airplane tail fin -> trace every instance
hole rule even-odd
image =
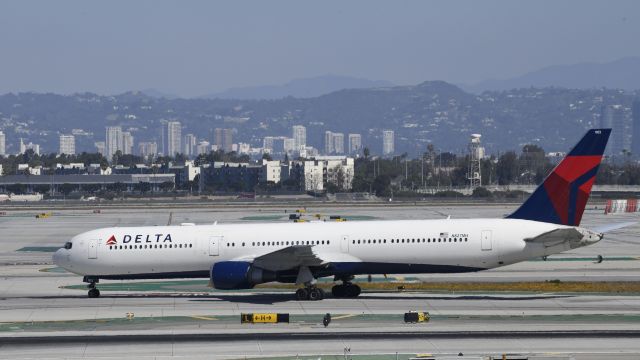
[[[612,129],[590,129],[578,143],[554,169],[534,192],[514,213],[506,217],[574,226],[579,226],[588,199],[610,134]]]

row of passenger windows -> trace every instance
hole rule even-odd
[[[110,245],[109,248],[111,250],[134,249],[148,249],[169,248],[192,248],[192,244],[158,244],[148,245]]]
[[[400,243],[425,243],[458,242],[467,242],[469,238],[412,238],[410,239],[390,239],[389,242],[397,244]],[[367,239],[365,240],[352,240],[352,244],[386,244],[388,239]]]
[[[329,245],[331,241],[327,240],[317,240],[313,241],[276,241],[272,242],[268,241],[269,242],[251,242],[251,246],[255,247],[266,246],[283,246],[306,245]],[[231,242],[226,244],[227,247],[235,247],[235,243]],[[239,245],[242,247],[245,247],[247,243],[243,242]]]

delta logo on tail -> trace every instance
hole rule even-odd
[[[117,243],[117,241],[114,235],[113,235],[107,240],[106,245],[116,245]]]
[[[544,181],[525,202],[512,214],[508,218],[524,219],[573,226],[579,226],[590,193],[612,129],[590,129],[580,141],[556,167]]]

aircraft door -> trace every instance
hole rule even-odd
[[[209,239],[209,255],[212,256],[218,256],[219,254],[220,245],[223,239],[223,236],[210,236]]]
[[[484,251],[491,251],[492,249],[492,231],[490,230],[482,230],[481,235],[481,250]]]
[[[349,236],[347,235],[343,235],[341,239],[341,251],[345,253],[348,253],[349,251]]]
[[[91,259],[97,259],[97,253],[98,243],[98,239],[90,239],[88,245],[88,258]]]

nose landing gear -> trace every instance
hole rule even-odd
[[[88,292],[88,297],[91,298],[96,298],[100,296],[100,292],[96,287],[96,283],[100,282],[98,281],[100,280],[96,278],[86,277],[82,280],[88,283],[87,288],[89,289]]]

